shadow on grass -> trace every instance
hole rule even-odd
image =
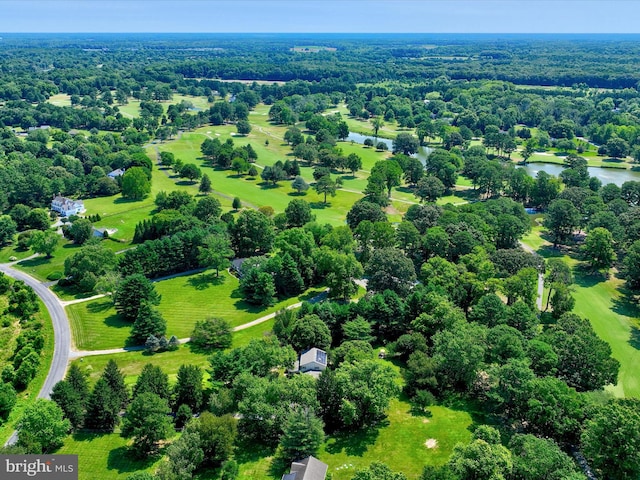
[[[123,204],[127,204],[138,203],[144,200],[145,199],[132,199],[121,197],[114,200],[113,203],[118,205]]]
[[[306,190],[305,192],[290,192],[287,194],[288,196],[297,197],[303,197],[307,195],[307,194]]]
[[[576,265],[573,270],[575,284],[581,287],[586,288],[592,287],[598,285],[599,283],[606,282],[607,278],[602,274],[598,272],[593,272],[579,265]]]
[[[238,443],[235,455],[234,456],[239,465],[257,462],[266,457],[272,456],[275,452],[273,448],[262,445],[256,442],[252,442],[245,440],[240,440]]]
[[[410,194],[415,194],[415,188],[407,186],[398,186],[400,187],[395,187],[395,190],[399,192]]]
[[[33,268],[41,266],[50,264],[54,257],[47,258],[43,256],[40,256],[27,260],[20,261],[18,264],[20,267],[24,267]]]
[[[439,404],[453,410],[462,411],[468,413],[471,417],[473,423],[470,427],[472,429],[474,425],[485,424],[491,424],[496,422],[491,422],[491,418],[487,413],[481,401],[470,399],[454,394],[443,399]]]
[[[194,181],[186,180],[176,181],[176,185],[181,186],[192,186],[196,184],[198,182]]]
[[[330,207],[330,203],[318,202],[312,202],[311,201],[310,206],[312,209],[324,209]]]
[[[274,184],[269,182],[263,181],[256,184],[262,188],[260,189],[267,190],[280,188],[280,186],[278,183]]]
[[[225,281],[225,276],[216,276],[215,272],[203,274],[193,276],[188,279],[188,283],[197,290],[204,290],[213,286],[222,285]]]
[[[629,344],[634,348],[638,350],[640,350],[640,329],[636,327],[632,327],[630,336],[629,340]]]
[[[356,432],[338,432],[331,436],[329,441],[327,442],[326,451],[331,454],[339,454],[343,452],[350,456],[356,456],[361,457],[376,443],[380,429],[390,425],[387,419],[376,425]]]
[[[148,456],[143,458],[139,458],[133,455],[127,447],[119,447],[109,452],[107,462],[107,470],[115,470],[120,474],[133,472],[146,469],[155,463],[158,459],[160,454],[153,456]]]
[[[453,192],[455,196],[462,199],[467,201],[468,202],[476,201],[480,199],[481,194],[480,190],[468,189],[464,190],[462,190]]]

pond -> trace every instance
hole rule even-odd
[[[627,181],[640,181],[640,172],[636,171],[621,169],[612,169],[597,167],[589,167],[588,170],[590,176],[598,178],[604,184],[613,183],[620,186]],[[559,176],[564,169],[563,165],[546,163],[535,163],[517,167],[523,168],[534,178],[539,171],[544,171],[550,175]]]
[[[588,169],[590,176],[598,178],[603,184],[613,183],[620,186],[627,181],[640,181],[640,171],[595,167],[589,167]],[[518,166],[518,168],[524,168],[534,179],[539,171],[544,171],[547,173],[558,177],[565,167],[562,165],[550,163],[531,163],[524,166]],[[390,152],[393,148],[393,141],[389,139],[381,138],[376,139],[372,136],[363,135],[355,132],[350,132],[346,140],[361,144],[368,138],[376,143],[383,142],[388,146]],[[424,163],[427,157],[434,149],[422,146],[417,154],[413,155]]]
[[[381,142],[385,143],[387,146],[389,151],[393,151],[393,141],[389,139],[381,138],[380,137],[376,139],[372,136],[368,136],[364,135],[354,132],[350,132],[346,140],[347,141],[352,141],[356,143],[363,144],[366,139],[371,139],[374,143],[374,145]],[[413,156],[419,159],[423,163],[425,163],[427,157],[433,150],[432,148],[428,147],[421,146],[418,152]]]

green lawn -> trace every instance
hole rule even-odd
[[[611,346],[613,356],[621,363],[617,384],[606,388],[618,397],[627,397],[640,398],[640,379],[637,368],[640,363],[640,310],[629,301],[623,290],[624,282],[613,276],[606,280],[600,275],[587,275],[582,269],[579,261],[549,247],[549,243],[542,238],[544,231],[541,227],[534,227],[530,233],[523,239],[524,243],[530,246],[544,257],[560,257],[573,268],[575,281],[573,296],[576,302],[573,312],[590,320],[595,332]]]
[[[409,403],[398,398],[391,401],[387,419],[379,427],[354,434],[329,436],[321,448],[317,456],[321,461],[327,463],[333,480],[350,480],[357,469],[366,467],[372,462],[377,460],[385,463],[394,470],[405,473],[409,479],[418,479],[425,465],[441,465],[446,463],[456,443],[469,443],[471,436],[469,428],[473,424],[470,413],[441,406],[431,406],[432,417],[416,416],[411,413]],[[246,480],[261,478],[281,478],[269,475],[269,470],[271,458],[267,452],[257,450],[253,452],[245,452],[239,459],[240,472],[239,479]],[[436,440],[436,448],[429,448],[424,444],[430,439]]]
[[[136,351],[106,355],[89,356],[72,361],[88,374],[89,382],[92,386],[101,375],[108,361],[115,360],[125,377],[125,383],[130,386],[134,385],[143,367],[148,363],[160,366],[165,373],[169,375],[170,382],[174,383],[179,367],[184,364],[197,365],[208,369],[208,354],[194,353],[188,344],[184,344],[174,351],[170,351],[149,355],[142,351]]]
[[[207,137],[214,138],[218,135],[222,142],[233,132],[234,126],[209,126],[190,133],[186,133],[178,140],[150,147],[172,152],[186,163],[194,163],[200,166],[203,172],[208,174],[212,181],[213,190],[229,200],[237,196],[249,207],[272,206],[276,212],[282,212],[291,200],[298,197],[296,192],[291,188],[289,181],[280,182],[277,186],[265,185],[259,177],[238,176],[234,171],[215,169],[204,164],[200,151],[200,145]],[[323,197],[311,189],[302,197],[310,203],[319,222],[340,225],[344,223],[346,213],[354,202],[363,195],[343,190],[340,190],[335,197],[328,197],[325,205]],[[290,157],[290,148],[280,142],[277,138],[269,137],[256,129],[247,137],[234,137],[234,144],[241,145],[252,143],[259,157],[257,162],[258,166],[271,165],[278,160],[285,160]],[[302,167],[301,175],[310,183],[314,181],[312,175],[313,171],[312,167]],[[270,126],[271,131],[279,131],[280,135],[284,134],[285,128]],[[170,179],[175,183],[182,183],[180,179],[172,175]],[[344,189],[350,189],[349,181],[345,181]],[[268,147],[264,143],[265,138],[271,138]],[[191,187],[195,194],[197,191],[197,183]],[[361,187],[353,190],[361,191]]]
[[[574,294],[576,301],[574,312],[583,317],[588,318],[597,334],[611,346],[613,357],[620,361],[621,366],[618,377],[618,384],[609,389],[618,397],[627,397],[640,398],[640,377],[637,372],[640,364],[640,310],[621,292],[624,282],[613,277],[606,281],[602,277],[588,276],[576,274],[576,288]]]
[[[92,386],[100,376],[108,361],[114,359],[125,376],[125,383],[130,386],[134,385],[145,364],[150,363],[161,367],[163,371],[169,375],[170,382],[174,382],[179,367],[184,364],[198,365],[206,370],[209,364],[208,359],[209,355],[205,353],[194,352],[189,344],[183,344],[176,350],[149,355],[141,351],[126,352],[106,355],[87,356],[73,361],[88,375],[89,382]],[[273,319],[232,334],[232,348],[244,346],[255,338],[259,338],[270,333],[273,326]]]
[[[212,271],[156,282],[156,288],[162,299],[158,307],[167,322],[167,335],[175,335],[179,338],[189,337],[196,322],[210,316],[218,316],[226,319],[235,327],[275,311],[286,306],[312,297],[319,293],[322,289],[311,289],[301,296],[283,300],[268,308],[254,306],[244,302],[238,289],[239,281],[224,270],[217,279]],[[130,334],[131,324],[125,321],[118,315],[109,298],[102,298],[96,300],[70,305],[67,308],[75,344],[79,350],[91,350],[117,348],[125,345]]]
[[[67,437],[63,446],[55,454],[77,454],[79,458],[78,472],[80,480],[110,480],[125,479],[134,472],[143,470],[152,472],[160,457],[153,457],[140,460],[129,454],[127,447],[130,441],[122,437],[117,433],[103,434],[80,433]]]

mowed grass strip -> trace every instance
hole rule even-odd
[[[179,338],[189,337],[196,322],[211,316],[225,318],[233,327],[241,325],[300,301],[310,299],[323,290],[319,288],[312,288],[300,296],[283,300],[270,307],[262,307],[249,304],[242,299],[238,279],[225,271],[221,271],[219,277],[215,277],[215,272],[209,271],[203,273],[181,276],[155,283],[156,289],[161,296],[161,301],[158,308],[167,321],[167,336],[175,335]],[[126,346],[132,324],[123,320],[117,313],[110,298],[102,298],[81,303],[69,305],[66,309],[69,316],[75,345],[78,350],[97,350],[119,348]]]

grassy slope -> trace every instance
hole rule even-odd
[[[181,346],[176,350],[149,355],[140,351],[85,357],[74,361],[88,376],[91,386],[98,379],[109,360],[114,359],[125,376],[125,383],[130,386],[136,383],[137,378],[145,364],[149,363],[160,366],[169,376],[170,381],[174,382],[179,367],[183,364],[199,365],[206,370],[208,366],[208,354],[193,351],[188,343]],[[273,325],[273,319],[263,323],[241,331],[233,333],[232,348],[247,345],[251,339],[260,337],[269,333]]]

